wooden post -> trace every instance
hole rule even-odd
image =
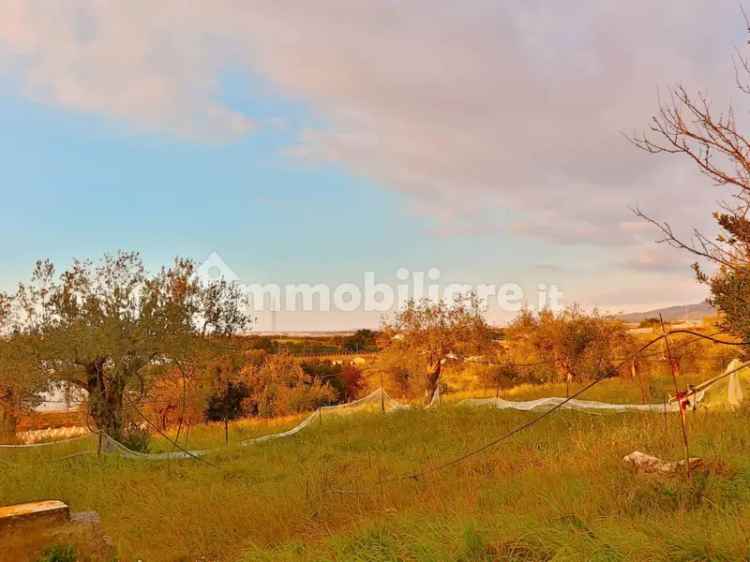
[[[380,374],[380,379],[381,401],[381,412],[385,414],[385,396],[384,383],[383,372],[381,369]]]
[[[688,436],[685,417],[681,402],[679,386],[677,380],[676,365],[673,358],[668,335],[661,314],[659,314],[660,323],[664,337],[665,345],[667,356],[670,366],[675,392],[675,398],[678,402],[681,427],[685,452],[686,470],[688,478],[690,477],[690,468],[689,445]]]
[[[631,364],[631,376],[634,380],[636,378],[639,385],[643,404],[648,404],[648,399],[641,371],[637,362],[636,358],[633,358]]]

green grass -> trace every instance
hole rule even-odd
[[[627,378],[613,378],[597,385],[586,393],[581,399],[622,403],[642,403],[642,391],[638,380]],[[444,378],[453,392],[446,396],[448,400],[454,401],[469,397],[495,396],[496,389],[480,388],[473,373],[450,373]],[[549,383],[547,384],[523,384],[500,391],[500,397],[509,400],[528,400],[550,396],[566,396],[566,383]],[[648,402],[660,403],[674,394],[673,380],[668,369],[660,364],[654,371],[643,373],[644,388],[648,393]],[[705,361],[691,371],[683,373],[679,378],[679,384],[683,387],[687,384],[696,384],[721,373],[722,369],[720,363],[713,361]],[[570,384],[569,391],[573,393],[580,389],[584,384]]]
[[[634,476],[621,459],[635,449],[674,460],[683,457],[677,417],[637,413],[597,415],[567,411],[558,413],[495,448],[460,465],[423,478],[379,485],[379,479],[434,466],[484,443],[535,415],[527,413],[447,406],[435,411],[413,411],[325,418],[292,438],[244,448],[231,447],[208,457],[218,468],[194,461],[142,462],[110,457],[80,456],[57,462],[45,461],[96,447],[93,441],[34,450],[0,451],[0,458],[17,464],[0,467],[0,504],[54,498],[66,500],[74,510],[97,510],[124,560],[345,561],[621,560],[744,560],[750,557],[750,432],[747,413],[697,412],[689,417],[692,454],[706,458],[710,470],[693,478]],[[221,445],[223,430],[215,426],[200,437],[202,445]],[[619,394],[621,381],[607,381],[596,398],[607,400],[606,385]]]
[[[305,414],[273,419],[241,420],[230,423],[229,430],[229,440],[230,444],[266,435],[285,431],[292,428],[310,414]],[[191,427],[185,441],[186,429],[182,429],[179,443],[192,449],[208,449],[225,446],[224,423],[210,423]],[[157,434],[153,434],[149,446],[149,451],[154,452],[175,451],[174,445],[167,439]],[[171,429],[165,433],[172,441],[176,436],[176,429]]]
[[[72,546],[60,545],[56,545],[44,551],[43,556],[36,562],[76,562],[77,558],[76,551]]]

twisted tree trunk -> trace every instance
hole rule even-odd
[[[6,404],[0,403],[0,443],[5,444],[13,444],[16,440],[16,432],[18,419],[14,409]]]
[[[442,370],[442,358],[437,360],[436,365],[427,372],[425,394],[425,403],[429,405],[439,384]]]
[[[118,377],[107,377],[104,369],[105,359],[99,358],[87,366],[87,390],[89,394],[89,412],[99,430],[103,431],[116,440],[121,440],[123,436],[124,424],[123,408],[125,387]]]

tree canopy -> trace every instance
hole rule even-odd
[[[10,330],[26,338],[30,353],[49,381],[65,381],[88,391],[89,414],[99,428],[116,438],[121,436],[127,423],[124,405],[129,400],[142,396],[153,373],[185,360],[198,349],[212,345],[248,326],[249,320],[243,311],[240,295],[236,287],[223,281],[205,285],[198,280],[193,261],[177,258],[172,265],[152,275],[146,271],[139,253],[121,252],[106,256],[96,263],[77,260],[58,276],[53,264],[47,260],[37,262],[29,284],[20,284],[10,301],[15,314]]]
[[[600,315],[596,310],[588,314],[578,307],[573,306],[559,312],[544,310],[537,314],[525,310],[507,327],[506,334],[512,343],[508,353],[515,363],[533,366],[538,363],[542,365],[545,372],[552,373],[554,377],[568,382],[615,374],[614,363],[618,355],[622,356],[632,344],[632,339],[628,334],[623,322],[610,317]]]
[[[422,300],[409,300],[401,310],[383,324],[382,334],[385,344],[383,363],[387,365],[405,365],[404,360],[421,372],[421,376],[410,376],[413,380],[404,387],[415,385],[424,390],[427,401],[431,398],[439,383],[443,365],[450,359],[460,359],[489,352],[493,346],[494,332],[485,319],[482,310],[482,304],[475,294],[458,296],[453,302]],[[399,367],[393,374],[403,379],[411,374]],[[398,384],[405,385],[402,379]]]

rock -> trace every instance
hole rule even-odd
[[[657,457],[645,454],[639,451],[635,451],[623,457],[624,462],[631,465],[637,472],[666,474],[675,473],[679,471],[685,471],[685,460],[675,461],[665,461]],[[703,467],[704,463],[703,459],[692,456],[689,460],[689,467],[691,471]]]
[[[72,513],[70,517],[70,521],[74,523],[85,524],[98,525],[102,522],[98,513],[93,511],[89,511],[87,512],[80,512]]]

